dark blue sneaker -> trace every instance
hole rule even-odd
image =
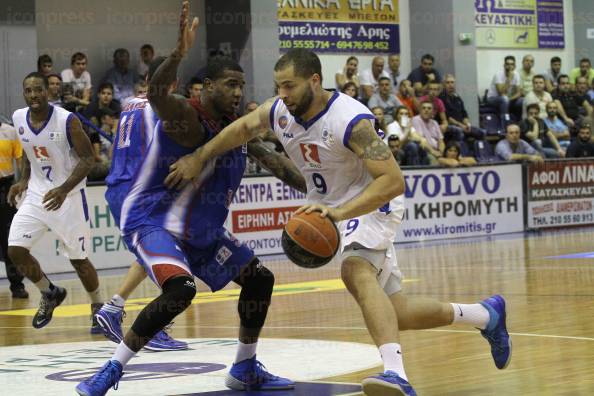
[[[113,360],[109,360],[96,374],[89,378],[78,384],[76,388],[77,393],[82,396],[104,396],[110,388],[117,390],[119,381],[123,374],[123,370],[122,365],[118,362]]]
[[[99,325],[96,318],[96,315],[100,309],[104,304],[102,303],[93,303],[91,304],[91,308],[92,316],[91,314],[92,325],[90,331],[91,334],[102,334],[103,332],[102,328]]]
[[[53,314],[54,309],[60,305],[63,302],[67,295],[67,290],[61,287],[57,286],[53,292],[41,292],[41,298],[38,310],[34,316],[32,322],[32,326],[35,328],[41,328],[47,325],[51,321]]]
[[[97,312],[94,317],[106,338],[118,344],[123,340],[123,334],[121,325],[125,314],[123,310],[109,303],[105,303]]]
[[[231,389],[236,390],[275,390],[294,389],[295,383],[291,380],[273,375],[267,371],[265,367],[258,361],[255,356],[237,363],[234,363],[226,377],[225,381],[225,385]]]
[[[481,330],[481,334],[487,339],[491,347],[491,353],[495,364],[498,369],[505,369],[509,364],[511,360],[512,344],[506,326],[506,310],[505,301],[503,297],[499,295],[495,295],[480,302],[480,304],[488,310],[490,315],[490,319],[485,330]]]
[[[171,351],[184,350],[188,349],[188,345],[186,342],[173,339],[166,331],[171,327],[171,324],[156,334],[144,347],[144,348],[148,350],[157,352],[162,351]]]
[[[392,371],[387,371],[384,373],[365,378],[362,382],[362,390],[366,395],[415,396],[417,395],[412,386],[406,380],[402,378],[396,373]]]

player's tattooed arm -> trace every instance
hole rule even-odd
[[[259,163],[263,167],[271,172],[276,177],[297,190],[305,193],[307,192],[305,180],[297,168],[291,160],[282,154],[275,151],[270,148],[258,137],[248,142],[248,155]]]
[[[353,127],[349,141],[349,145],[352,151],[364,160],[384,161],[389,159],[392,155],[391,151],[378,135],[371,123],[367,121],[361,121]]]

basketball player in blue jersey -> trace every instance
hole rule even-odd
[[[121,113],[118,127],[114,141],[112,162],[109,174],[106,179],[107,186],[106,199],[117,226],[120,227],[121,206],[141,165],[153,135],[154,130],[158,120],[145,95],[141,95],[130,100]],[[125,301],[134,290],[147,276],[146,271],[136,260],[131,266],[117,293],[95,314],[96,321],[107,338],[117,343],[122,342],[123,336],[121,324],[123,320]],[[167,351],[188,349],[188,343],[172,339],[165,330],[161,330],[145,345],[145,349],[156,351]],[[161,57],[154,60],[149,66],[147,77],[147,83],[151,79],[157,68],[166,58]],[[174,82],[169,88],[169,92],[174,92],[178,82]]]
[[[183,4],[177,47],[159,68],[150,82],[148,99],[159,120],[142,164],[121,206],[120,225],[125,241],[154,282],[162,288],[162,294],[143,309],[117,348],[113,358],[96,374],[78,385],[76,389],[79,394],[88,396],[103,395],[118,382],[127,363],[155,334],[189,306],[196,293],[194,276],[200,277],[214,292],[232,281],[242,286],[238,304],[240,323],[238,348],[235,361],[225,380],[226,386],[238,390],[277,390],[294,388],[294,381],[270,374],[256,358],[257,341],[266,318],[274,283],[274,275],[260,263],[251,250],[237,240],[223,228],[229,205],[243,175],[248,148],[244,146],[213,159],[194,183],[189,184],[179,191],[168,189],[164,183],[171,164],[212,139],[223,127],[231,123],[241,100],[244,78],[240,65],[228,58],[214,58],[208,63],[200,104],[168,93],[168,89],[175,80],[178,65],[193,43],[198,20],[188,23],[189,6],[186,0]],[[249,145],[250,154],[290,185],[304,191],[305,184],[297,169],[284,157],[264,148],[261,143],[255,142]]]
[[[279,95],[228,126],[213,139],[190,155],[184,157],[172,165],[167,185],[174,186],[197,177],[212,159],[249,141],[263,128],[272,129],[290,157],[306,179],[308,204],[298,210],[309,212],[316,210],[336,221],[341,235],[341,246],[337,257],[341,262],[341,273],[344,283],[359,305],[369,332],[378,348],[384,364],[384,373],[363,379],[363,390],[368,395],[416,395],[406,376],[399,339],[399,330],[433,328],[459,322],[478,328],[490,344],[492,357],[498,369],[506,368],[511,358],[511,343],[506,327],[505,299],[497,295],[475,304],[444,303],[431,299],[405,296],[401,286],[402,275],[397,265],[393,242],[404,211],[403,201],[404,183],[402,174],[389,149],[375,131],[373,114],[359,102],[343,94],[326,92],[322,87],[321,63],[316,54],[307,50],[291,50],[282,56],[275,65],[274,76]]]

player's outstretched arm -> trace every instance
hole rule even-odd
[[[259,163],[263,167],[271,172],[276,177],[295,189],[304,193],[307,192],[305,179],[291,160],[282,154],[278,153],[271,149],[258,137],[257,137],[248,142],[248,155]]]
[[[209,160],[246,143],[256,137],[260,129],[265,128],[270,128],[269,114],[275,98],[267,100],[254,111],[238,119],[226,127],[204,146],[199,147],[196,151],[181,158],[175,163],[170,166],[170,172],[165,181],[166,186],[173,188],[184,185],[199,175],[205,165]]]

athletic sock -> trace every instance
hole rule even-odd
[[[123,308],[125,304],[125,299],[121,296],[118,294],[114,294],[111,299],[110,302],[110,304],[120,308]]]
[[[92,304],[101,304],[103,303],[103,299],[101,297],[100,290],[99,286],[95,291],[87,292],[91,301]]]
[[[403,379],[408,380],[404,369],[400,343],[388,343],[388,344],[384,344],[379,347],[379,351],[383,361],[384,365],[384,371],[392,371],[398,374]]]
[[[124,368],[128,363],[137,353],[128,348],[122,340],[118,345],[114,354],[111,360],[118,361]]]
[[[42,292],[47,294],[52,293],[55,291],[56,287],[47,277],[44,273],[41,279],[37,282],[34,283],[37,288]]]
[[[247,359],[249,359],[256,355],[257,343],[245,344],[240,341],[238,341],[238,346],[236,356],[234,363],[237,363]]]
[[[489,311],[484,307],[480,304],[463,304],[451,303],[454,310],[454,318],[453,323],[457,323],[468,324],[483,330],[487,327],[490,317]]]

